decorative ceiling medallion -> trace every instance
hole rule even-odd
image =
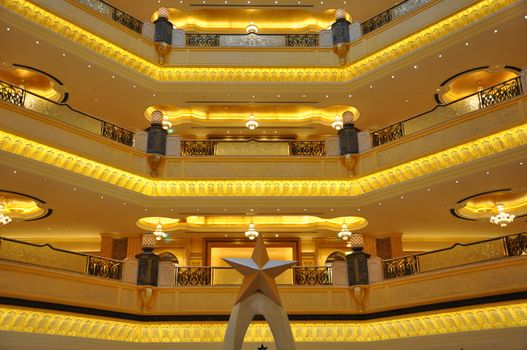
[[[514,218],[513,216],[517,217],[527,215],[527,188],[523,187],[508,189],[503,189],[477,194],[461,200],[456,204],[455,208],[451,209],[451,213],[456,217],[463,219],[475,221],[490,221],[500,226],[504,227],[511,223]]]
[[[7,217],[9,217],[14,221],[20,220],[23,221],[29,221],[41,219],[52,214],[52,209],[45,208],[45,202],[42,201],[34,197],[20,193],[8,191],[0,191],[0,203],[3,207],[2,214]]]

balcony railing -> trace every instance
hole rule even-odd
[[[237,271],[230,267],[215,267],[211,266],[195,267],[182,267],[178,266],[175,270],[175,286],[206,286],[225,285],[240,284],[242,280],[242,276]],[[292,269],[292,279],[285,276],[286,283],[297,285],[332,285],[332,268],[328,266],[294,266]],[[280,283],[280,277],[278,277],[278,283]]]
[[[298,47],[304,48],[309,47],[319,47],[319,34],[294,34],[272,35],[251,34],[245,35],[241,34],[237,35],[215,34],[186,34],[186,46],[193,47]]]
[[[101,0],[76,0],[80,3],[92,9],[106,17],[138,33],[142,33],[143,22],[133,17],[109,4]]]
[[[116,280],[120,280],[122,271],[122,261],[79,253],[69,251],[55,248],[48,244],[39,245],[5,238],[0,238],[0,260],[5,260],[58,269],[81,274]]]
[[[381,27],[398,18],[399,18],[431,1],[432,0],[406,0],[382,12],[366,21],[361,24],[362,34],[364,35],[373,31]]]
[[[486,108],[491,106],[508,100],[522,94],[522,87],[520,77],[516,77],[456,101],[443,105],[439,105],[430,111],[391,125],[382,129],[376,131],[371,134],[373,147],[378,146],[404,137],[469,113]]]
[[[527,233],[521,233],[516,235],[512,235],[466,244],[457,244],[449,248],[397,258],[383,261],[383,269],[384,279],[390,279],[407,276],[415,275],[426,272],[452,267],[481,262],[514,256],[527,255]]]
[[[326,156],[326,147],[324,141],[258,141],[254,140],[244,141],[213,141],[205,140],[203,141],[181,141],[181,156],[206,156],[229,155],[247,155],[243,152],[251,150],[253,155],[268,155],[312,156],[319,157]],[[228,143],[232,144],[234,142],[240,146],[237,148],[238,154],[225,154],[230,151],[221,147]],[[242,147],[245,145],[245,149]]]
[[[131,131],[87,114],[74,109],[66,104],[61,104],[30,92],[26,90],[2,81],[0,81],[0,100],[47,116],[73,126],[93,133],[120,143],[130,146],[133,145],[134,133]]]

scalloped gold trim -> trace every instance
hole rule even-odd
[[[162,196],[201,197],[232,196],[243,197],[260,196],[264,197],[275,196],[309,197],[332,196],[336,197],[349,196],[357,196],[427,175],[471,161],[526,145],[527,141],[527,123],[519,126],[420,158],[368,175],[356,179],[332,180],[184,180],[159,180],[151,179],[122,170],[0,130],[0,150],[47,164],[103,182],[146,195],[155,197]]]
[[[527,327],[527,302],[507,305],[497,305],[437,313],[422,314],[417,316],[395,318],[377,321],[355,321],[333,322],[328,321],[312,322],[290,322],[296,342],[369,342],[402,339],[409,337],[436,335],[471,331],[523,327]],[[184,323],[170,322],[142,323],[40,311],[10,307],[0,307],[0,330],[7,331],[24,332],[139,343],[181,342],[190,343],[213,342],[222,342],[227,324],[223,322]],[[245,342],[273,342],[273,337],[266,323],[252,322],[245,337]]]
[[[155,80],[162,81],[193,82],[267,82],[281,83],[285,82],[294,83],[340,83],[349,81],[360,75],[374,70],[386,63],[421,48],[423,46],[452,34],[455,30],[461,30],[475,21],[492,14],[505,7],[522,0],[484,0],[387,47],[353,63],[343,68],[337,67],[304,67],[300,68],[282,67],[264,67],[260,68],[250,67],[161,67],[140,57],[65,20],[26,0],[0,0],[0,4],[6,8],[70,40],[74,41],[135,71]]]

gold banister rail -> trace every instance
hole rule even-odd
[[[465,244],[461,243],[457,243],[448,248],[390,259],[384,260],[382,264],[384,279],[390,279],[418,274],[463,265],[488,261],[513,256],[527,255],[527,233],[518,233],[520,234],[511,235]]]
[[[122,268],[122,261],[80,253],[70,251],[53,247],[49,244],[36,244],[0,237],[0,260],[6,260],[57,269],[92,276],[117,280],[121,280]]]

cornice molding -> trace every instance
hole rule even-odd
[[[218,82],[265,83],[345,83],[361,75],[372,71],[387,63],[421,48],[426,45],[449,36],[455,31],[463,30],[474,22],[495,13],[500,10],[522,0],[483,0],[447,18],[442,20],[343,68],[337,67],[304,67],[300,68],[274,67],[257,68],[253,67],[161,67],[118,46],[68,21],[63,19],[27,0],[0,0],[0,4],[11,11],[33,22],[83,46],[151,79],[159,81],[199,83]]]
[[[527,327],[527,302],[505,305],[495,305],[435,313],[426,313],[415,316],[393,318],[377,321],[354,321],[332,322],[324,321],[290,322],[296,342],[354,342],[359,343],[401,339],[412,337],[436,335],[483,330]],[[115,320],[53,312],[48,312],[4,306],[0,308],[0,330],[7,331],[46,334],[137,343],[151,343],[182,342],[187,343],[222,342],[226,328],[226,322],[198,322],[188,323],[166,322],[146,323]],[[252,322],[245,337],[246,342],[273,342],[273,337],[266,323]]]
[[[527,145],[527,123],[518,126],[419,158],[387,169],[354,179],[318,180],[297,180],[293,179],[279,180],[158,180],[135,174],[95,161],[4,131],[0,131],[0,150],[12,154],[52,166],[137,193],[152,197],[168,196],[187,197],[355,197],[383,189],[477,160]]]

